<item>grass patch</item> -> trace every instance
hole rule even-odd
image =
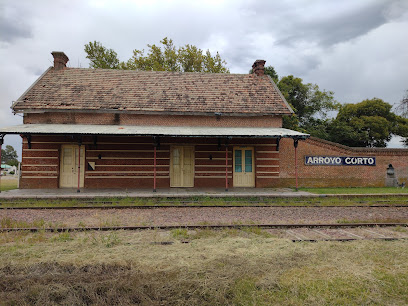
[[[28,222],[20,220],[15,220],[11,218],[8,217],[4,217],[0,219],[0,228],[31,228],[44,229],[51,228],[66,227],[66,225],[58,223],[48,222],[47,222],[43,219],[33,220],[32,222]]]
[[[236,230],[184,232],[151,230],[142,232],[102,232],[46,233],[0,233],[0,251],[2,258],[0,265],[0,299],[5,305],[37,304],[41,305],[58,304],[78,305],[83,304],[108,305],[116,304],[173,305],[320,305],[359,304],[408,305],[408,241],[359,241],[347,243],[332,242],[304,243],[293,243],[287,240],[270,238],[259,234]],[[186,244],[178,242],[180,235],[195,235],[195,239]],[[173,244],[151,244],[158,240],[173,241]]]
[[[190,240],[210,238],[219,237],[221,238],[234,237],[253,238],[257,236],[265,238],[269,238],[273,236],[266,231],[258,227],[243,227],[238,229],[236,228],[228,228],[215,230],[213,229],[204,229],[188,230],[185,228],[180,228],[174,229],[170,231],[172,238],[183,241]]]
[[[345,224],[358,223],[408,223],[408,220],[406,219],[394,218],[374,218],[370,219],[343,219],[337,220],[337,223]]]
[[[67,231],[53,236],[51,240],[57,242],[65,242],[73,240],[72,234]]]
[[[378,197],[360,197],[356,198],[350,197],[333,197],[327,198],[323,197],[309,198],[271,198],[265,197],[243,198],[236,197],[216,198],[205,197],[177,198],[108,198],[87,200],[81,199],[28,199],[15,201],[11,199],[0,199],[0,206],[6,208],[31,207],[41,207],[45,208],[58,207],[112,207],[123,206],[127,207],[150,206],[160,207],[163,206],[175,206],[173,207],[187,206],[191,207],[198,206],[237,206],[248,207],[256,205],[275,206],[343,206],[366,205],[408,205],[408,198],[404,196],[392,196],[388,197],[379,195]],[[327,193],[328,188],[320,193]],[[353,190],[361,190],[358,188],[350,188]]]
[[[42,219],[31,222],[19,221],[12,219],[8,217],[5,217],[0,220],[0,224],[1,228],[45,228],[46,226],[46,222]]]
[[[299,188],[300,191],[302,191],[319,194],[387,194],[404,193],[408,193],[408,188],[386,187],[338,187],[334,188]]]
[[[1,181],[1,185],[0,190],[2,191],[6,191],[14,189],[17,189],[18,180],[16,179],[2,179]]]

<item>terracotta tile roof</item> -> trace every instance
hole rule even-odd
[[[251,74],[229,74],[156,72],[98,69],[69,68],[58,70],[51,68],[25,93],[19,99],[12,107],[15,112],[34,110],[111,110],[145,112],[173,112],[210,113],[219,112],[225,114],[290,114],[292,111],[280,94],[276,87],[267,76],[258,76]]]

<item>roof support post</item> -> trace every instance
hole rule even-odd
[[[80,188],[81,170],[81,152],[82,138],[80,135],[78,138],[78,178],[77,193],[80,193]]]
[[[296,191],[298,191],[298,172],[297,155],[297,151],[298,143],[299,139],[297,138],[292,139],[294,140],[295,156],[295,175],[296,187]]]
[[[276,140],[276,151],[279,152],[279,149],[281,137],[277,137]]]
[[[226,178],[225,182],[226,186],[225,184],[225,191],[228,192],[228,184],[229,186],[228,179],[228,146],[229,138],[226,138],[225,141],[225,155],[226,153],[225,164],[226,168],[225,169],[226,175],[225,180]]]
[[[2,146],[4,142],[4,136],[5,136],[4,134],[0,134],[0,194],[1,192],[1,179],[2,175],[1,164],[1,152]]]
[[[157,166],[157,149],[160,145],[160,140],[159,136],[155,136],[153,137],[154,139],[154,173],[153,192],[156,192],[156,187],[157,183],[156,180],[156,176],[157,170],[156,172]]]
[[[32,148],[31,139],[31,134],[27,134],[26,136],[28,145],[28,149],[31,149]]]

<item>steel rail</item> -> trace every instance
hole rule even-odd
[[[35,227],[25,228],[0,228],[0,232],[13,232],[22,231],[37,232],[41,231],[54,232],[63,232],[86,231],[104,231],[127,230],[133,231],[138,230],[163,229],[164,230],[177,229],[181,228],[190,230],[197,229],[224,229],[229,228],[233,229],[250,228],[279,229],[302,228],[345,228],[368,227],[396,227],[394,226],[408,227],[408,223],[355,223],[323,224],[325,223],[320,224],[315,224],[237,224],[215,225],[162,225],[140,226],[118,226],[100,227],[96,226],[90,227],[71,227],[39,228]]]
[[[62,206],[61,207],[55,206],[24,206],[20,207],[6,206],[0,206],[0,210],[63,210],[100,209],[104,210],[111,209],[151,209],[166,208],[164,209],[173,208],[337,208],[341,207],[348,208],[404,208],[408,207],[408,205],[121,205],[113,206],[104,205],[99,206]]]
[[[381,241],[389,241],[404,240],[408,240],[408,238],[402,237],[386,237],[382,238],[340,238],[320,239],[303,239],[305,240],[297,239],[291,239],[292,242],[311,242],[330,241],[337,241],[341,242],[356,241],[366,240]]]
[[[0,203],[24,203],[28,201],[41,201],[45,200],[50,201],[77,201],[81,203],[91,203],[95,202],[104,203],[119,203],[123,200],[108,200],[98,200],[76,199],[57,199],[59,198],[51,199],[42,199],[34,198],[32,199],[27,199],[18,201],[7,199],[0,199]],[[224,203],[238,202],[249,203],[273,203],[278,201],[267,201],[267,199],[249,200],[242,198],[238,198],[233,200],[223,200]],[[199,203],[207,200],[179,200],[176,198],[172,200],[158,200],[154,198],[150,200],[155,200],[156,203],[172,203],[176,202],[183,203]],[[303,200],[291,200],[279,201],[283,203],[321,203],[321,201],[312,201],[308,199]],[[397,200],[393,199],[388,200],[379,200],[371,201],[374,203],[395,202],[408,202],[408,200],[404,199]],[[354,202],[361,203],[365,203],[369,200],[357,200]],[[219,200],[219,198],[210,198],[209,200]],[[149,199],[144,198],[141,200],[149,200]]]
[[[240,200],[228,200],[221,202],[226,204],[231,203],[246,203],[255,204],[272,205],[277,202],[258,200]],[[123,202],[119,200],[81,200],[75,202],[82,204],[119,204]],[[366,205],[361,205],[364,203],[371,203],[370,205],[384,203],[408,203],[408,200],[378,200],[374,201],[355,201],[357,205],[358,203],[362,206],[368,206]],[[203,202],[199,200],[190,200],[188,201],[154,201],[155,205],[166,204],[170,206],[174,203],[185,204],[198,204]],[[280,201],[281,205],[288,203],[305,203],[303,204],[312,203],[310,204],[323,203],[320,201],[316,201],[298,200],[296,201]],[[31,201],[30,200],[22,201],[13,201],[7,200],[5,201],[0,199],[0,205],[15,204],[24,204]],[[42,200],[37,199],[33,199],[32,202],[34,203]],[[48,201],[53,202],[59,202],[53,199],[48,199]],[[71,200],[61,200],[68,202]],[[127,202],[131,204],[135,202]],[[238,206],[238,204],[234,204]]]

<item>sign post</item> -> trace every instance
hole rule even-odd
[[[297,155],[298,139],[294,139],[295,156],[295,173],[296,187],[296,191],[298,191],[298,172]]]

